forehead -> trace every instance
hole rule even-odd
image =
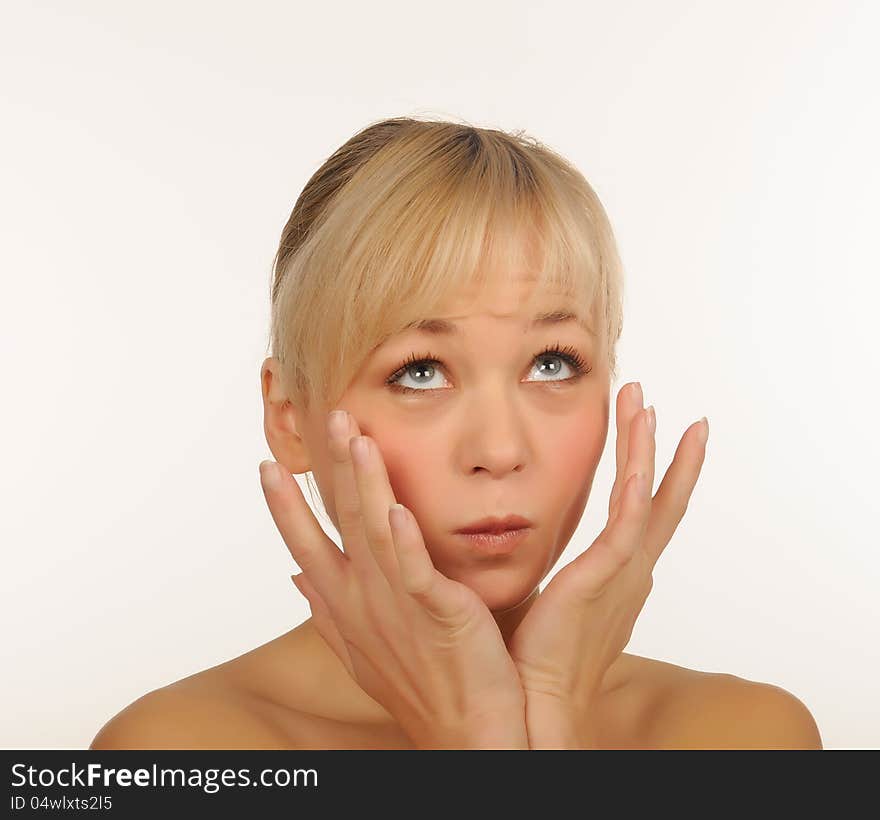
[[[551,325],[574,324],[590,334],[595,335],[591,317],[582,306],[576,304],[570,294],[547,289],[535,290],[536,277],[528,275],[495,277],[481,286],[471,285],[463,291],[445,300],[431,312],[431,316],[418,319],[408,324],[406,329],[413,329],[437,335],[456,335],[462,325],[479,316],[510,320],[522,324],[525,330]]]

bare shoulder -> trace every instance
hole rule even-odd
[[[676,673],[668,677],[670,685],[665,686],[652,730],[652,747],[669,749],[823,749],[822,740],[813,715],[801,700],[783,688],[770,684],[744,679],[731,674],[702,672],[673,666]]]
[[[91,750],[114,749],[279,749],[290,748],[285,737],[261,713],[244,694],[230,687],[218,686],[211,676],[195,676],[152,691],[134,701],[113,717],[101,728],[89,746]]]

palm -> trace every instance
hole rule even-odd
[[[588,596],[584,594],[585,566],[588,550],[557,573],[538,597],[512,636],[509,649],[525,689],[546,692],[548,688],[561,697],[575,690],[578,678],[587,668],[592,679],[591,688],[598,687],[606,670],[625,648],[651,587],[649,558],[638,548],[624,567],[600,590]]]
[[[558,681],[564,670],[555,670],[552,659],[565,656],[562,645],[565,640],[565,628],[566,596],[560,591],[564,586],[563,574],[570,567],[564,567],[548,584],[538,596],[510,639],[508,647],[524,685],[545,679]]]

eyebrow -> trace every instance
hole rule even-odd
[[[535,326],[547,326],[570,322],[574,322],[589,334],[595,336],[594,332],[580,316],[567,310],[560,309],[537,314],[530,323],[529,329]],[[411,329],[435,335],[456,335],[461,331],[454,321],[442,319],[425,319],[408,324],[406,329]]]

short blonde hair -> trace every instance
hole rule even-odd
[[[613,382],[616,378],[616,344],[622,330],[623,272],[610,222],[598,197],[581,173],[560,155],[520,131],[513,133],[447,121],[396,117],[372,123],[346,141],[315,172],[304,187],[285,226],[273,264],[271,291],[271,355],[278,360],[286,396],[303,407],[318,405],[324,413],[337,403],[360,366],[378,344],[416,320],[432,315],[433,308],[466,286],[483,283],[489,270],[516,271],[525,263],[538,278],[533,296],[553,290],[570,295],[594,317],[594,329]]]

